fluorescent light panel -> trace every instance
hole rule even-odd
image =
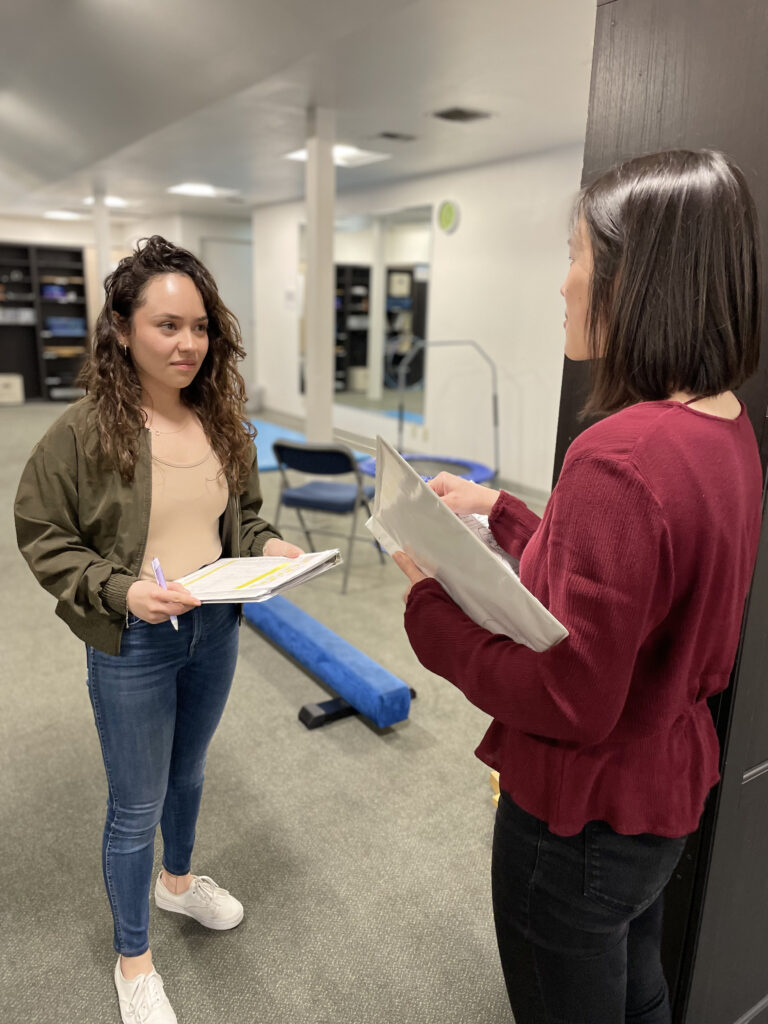
[[[336,166],[345,167],[357,167],[382,161],[391,158],[391,154],[380,153],[361,149],[357,147],[344,144],[335,144],[333,148],[333,161]],[[285,155],[284,158],[305,163],[308,157],[307,149],[304,148]]]
[[[107,195],[104,198],[105,205],[110,208],[124,208],[129,205],[128,201],[120,197]],[[94,196],[89,196],[83,199],[84,205],[93,206],[95,201]]]
[[[237,195],[236,190],[219,188],[207,183],[193,182],[185,182],[178,185],[173,186],[167,189],[167,192],[172,194],[204,198],[219,198]]]
[[[49,219],[65,221],[72,221],[84,219],[84,215],[72,211],[62,210],[52,210],[50,211],[46,211],[43,215],[44,218]]]

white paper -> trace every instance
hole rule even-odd
[[[501,548],[490,530],[488,515],[474,514],[456,514],[462,523],[480,539],[489,550],[512,569],[515,574],[519,576],[519,561]]]
[[[567,630],[524,586],[514,572],[511,556],[494,553],[481,538],[482,522],[469,527],[427,485],[413,468],[383,438],[377,437],[376,488],[372,517],[366,525],[389,554],[401,549],[412,558],[424,573],[437,579],[455,602],[477,623],[492,632],[506,635],[536,651],[547,650],[569,635]]]
[[[204,603],[260,602],[280,592],[302,584],[340,563],[342,558],[337,548],[324,551],[308,553],[294,558],[268,556],[221,559],[177,580]]]

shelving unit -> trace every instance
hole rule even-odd
[[[350,385],[350,369],[367,365],[368,332],[369,322],[370,267],[362,265],[336,265],[336,350],[335,391],[346,391]]]
[[[88,333],[83,253],[82,249],[0,243],[0,373],[17,373],[23,377],[25,398],[72,399],[83,394],[76,382],[87,348]]]
[[[36,303],[37,295],[29,248],[21,245],[1,245],[0,250],[0,372],[22,375],[26,396],[41,397],[43,374],[37,338],[38,313]]]
[[[389,387],[397,387],[397,365],[410,348],[414,338],[424,340],[426,336],[426,317],[428,284],[419,267],[389,265],[387,269],[387,294],[386,301],[387,335],[385,345],[385,384]],[[406,386],[415,386],[423,380],[424,370],[424,353],[422,350],[409,364]]]

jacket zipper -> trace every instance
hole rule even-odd
[[[152,496],[152,473],[151,450],[151,435],[148,429],[144,428],[146,435],[150,453],[149,462],[149,471],[148,478],[149,482],[148,491],[148,496],[144,503],[143,509],[145,520],[145,529],[143,543],[137,561],[132,569],[137,578],[144,560],[148,538]],[[126,630],[130,628],[129,619],[129,611],[126,600],[125,626]]]

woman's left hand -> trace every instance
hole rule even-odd
[[[422,573],[414,561],[404,551],[397,551],[392,556],[395,563],[398,567],[409,579],[409,585],[403,595],[403,602],[407,602],[412,586],[422,580],[429,578],[426,574]]]
[[[262,554],[268,557],[283,557],[294,558],[305,553],[301,548],[293,544],[277,538],[269,538],[264,546]]]

